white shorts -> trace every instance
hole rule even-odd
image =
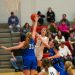
[[[37,60],[42,60],[43,54],[43,50],[40,49],[40,47],[35,47],[35,54],[37,58]]]

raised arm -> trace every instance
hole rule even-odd
[[[23,48],[25,40],[24,42],[22,42],[18,45],[17,46],[9,47],[2,46],[0,47],[6,50],[15,50]]]
[[[36,14],[35,21],[34,23],[33,21],[33,27],[34,25],[32,33],[32,38],[35,39],[36,31],[37,24],[38,20],[38,16]]]

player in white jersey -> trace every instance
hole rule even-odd
[[[44,45],[39,38],[38,36],[36,43],[35,52],[36,58],[37,56],[38,66],[41,66],[42,60],[41,62],[43,55],[43,51],[45,46]],[[46,29],[47,28],[43,28],[41,31],[41,35],[44,41],[48,43],[49,40],[47,36],[46,38],[46,32],[47,34]]]
[[[51,65],[50,61],[47,59],[46,58],[43,62],[43,67],[42,71],[37,75],[59,75],[59,74],[56,69],[52,66]]]
[[[41,39],[40,41],[38,37],[36,45],[36,49],[35,50],[37,51],[35,51],[37,59],[37,60],[41,60],[43,56],[43,51],[45,46],[44,45],[41,41]],[[45,40],[44,41],[48,42],[48,37],[45,36],[41,37]]]
[[[59,74],[55,68],[53,67],[49,67],[47,72],[44,68],[39,74],[37,75],[59,75]]]

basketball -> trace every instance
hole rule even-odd
[[[38,15],[34,13],[35,14],[31,14],[31,20],[34,21],[35,21],[35,19]]]

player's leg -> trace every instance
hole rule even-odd
[[[32,59],[31,62],[31,68],[30,66],[31,70],[31,74],[29,75],[36,75],[37,65],[37,61],[35,57],[32,57],[34,58],[30,58]]]
[[[37,60],[38,65],[37,68],[38,73],[41,72],[42,61],[41,60]]]
[[[31,62],[29,57],[25,56],[27,57],[23,57],[23,62],[24,66],[23,70],[24,69],[23,71],[24,75],[30,75],[30,66]]]
[[[30,75],[30,70],[25,70],[23,71],[24,75]]]

